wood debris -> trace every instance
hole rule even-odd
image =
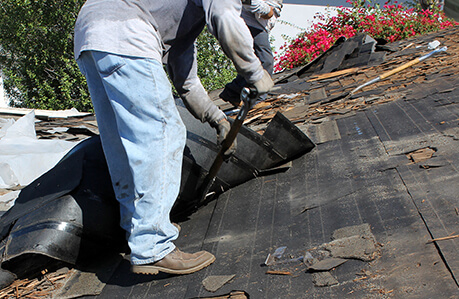
[[[54,291],[58,290],[59,288],[63,286],[69,274],[70,270],[66,269],[65,271],[59,271],[51,273],[47,273],[37,278],[31,279],[26,278],[14,281],[11,285],[1,290],[0,291],[0,299],[33,298],[43,298],[41,299],[51,298]]]
[[[232,291],[232,292],[226,295],[219,296],[215,297],[200,297],[200,299],[245,299],[249,298],[248,294],[242,291]]]
[[[360,69],[358,68],[349,68],[351,69],[347,69],[334,72],[330,73],[313,76],[307,81],[310,82],[320,80],[327,79],[344,75],[355,73]]]
[[[266,271],[266,274],[279,275],[291,275],[293,274],[289,271],[272,270],[271,270]]]
[[[411,162],[412,163],[417,163],[425,161],[432,158],[436,151],[438,151],[434,148],[428,147],[420,149],[419,149],[412,152],[406,154],[406,156]]]
[[[452,235],[454,236],[449,236],[445,237],[437,238],[429,240],[427,243],[430,243],[438,241],[448,240],[452,239],[459,238],[459,235]]]

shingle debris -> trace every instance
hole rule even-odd
[[[310,123],[328,116],[336,116],[367,108],[371,106],[400,99],[408,101],[421,99],[433,94],[441,93],[443,96],[438,105],[449,105],[456,100],[448,98],[448,94],[459,85],[459,46],[457,42],[459,35],[459,26],[442,31],[405,40],[379,47],[380,50],[392,50],[384,58],[362,66],[346,69],[334,70],[328,74],[308,73],[302,72],[302,68],[287,71],[276,75],[277,78],[275,88],[289,95],[281,94],[272,94],[266,101],[258,103],[249,113],[247,119],[251,121],[249,126],[256,131],[263,131],[270,119],[279,111],[295,124]],[[428,47],[429,43],[436,40],[440,42],[441,46],[447,46],[449,50],[437,54],[433,57],[377,83],[367,86],[347,99],[340,99],[340,97],[360,85],[415,58],[426,54],[431,51]],[[228,109],[228,104],[214,98],[215,102],[223,109]],[[340,50],[332,48],[328,51]]]

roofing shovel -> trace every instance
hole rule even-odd
[[[207,195],[215,180],[218,172],[226,158],[227,158],[224,153],[230,148],[236,138],[239,131],[246,117],[249,110],[253,104],[258,95],[255,89],[246,87],[241,90],[241,100],[243,103],[238,114],[233,123],[228,134],[225,139],[222,143],[221,147],[207,175],[203,181],[198,191],[197,207],[206,204],[210,199],[207,198]]]

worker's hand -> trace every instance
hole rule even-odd
[[[227,136],[231,128],[230,124],[226,118],[224,118],[218,123],[217,124],[215,128],[217,132],[217,144],[220,148],[221,147],[223,142]],[[228,157],[235,153],[235,152],[237,148],[237,139],[235,139],[229,149],[224,152],[224,156]]]
[[[271,6],[270,8],[270,11],[266,14],[260,14],[259,16],[264,19],[270,19],[274,14],[274,10]]]
[[[259,80],[253,84],[259,96],[260,95],[265,94],[269,92],[274,85],[274,83],[270,75],[269,74],[266,70],[263,70],[263,77]]]

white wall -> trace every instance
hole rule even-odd
[[[3,84],[3,80],[1,76],[0,77],[0,107],[2,107],[3,108],[8,106],[7,103],[7,101],[4,93]]]
[[[289,4],[284,4],[281,14],[280,18],[271,32],[271,36],[274,38],[273,45],[275,51],[279,51],[280,46],[281,46],[285,43],[285,39],[281,36],[284,35],[290,37],[294,37],[301,32],[308,28],[313,23],[314,17],[317,13],[324,13],[328,10],[326,6],[309,5]],[[295,26],[288,25],[281,22],[284,21]]]

